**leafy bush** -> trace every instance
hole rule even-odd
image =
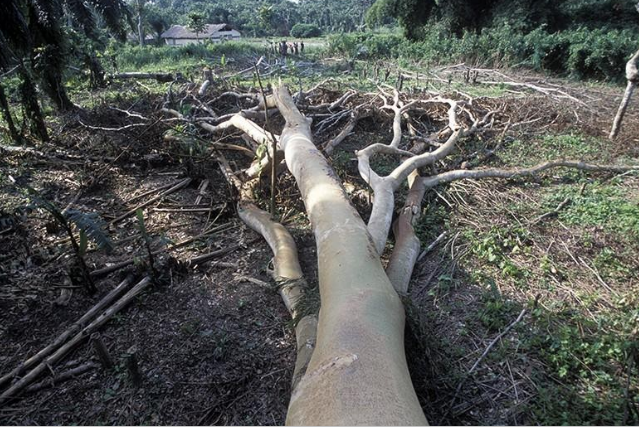
[[[602,28],[592,29],[584,27],[558,32],[550,32],[543,26],[523,34],[517,27],[506,23],[502,25],[485,28],[479,32],[467,31],[458,37],[448,32],[446,24],[436,22],[426,28],[420,41],[412,42],[397,34],[356,33],[333,35],[328,38],[329,53],[352,57],[358,57],[378,59],[404,59],[439,63],[458,62],[481,66],[526,66],[538,71],[544,71],[568,75],[579,78],[590,78],[613,81],[623,80],[625,64],[636,48],[636,38],[631,30],[623,30]]]
[[[299,38],[303,38],[318,37],[322,35],[321,29],[317,26],[313,24],[309,24],[297,23],[291,28],[290,35],[293,37]]]

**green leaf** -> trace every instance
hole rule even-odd
[[[103,249],[107,252],[111,252],[113,249],[113,245],[105,229],[105,224],[97,213],[87,213],[76,210],[68,210],[63,217],[66,220],[73,223],[77,226],[81,233],[84,232],[87,238],[92,240],[97,244],[98,248]]]
[[[138,225],[141,233],[144,239],[148,241],[148,237],[145,225],[144,217],[142,209],[137,209],[136,212],[136,216],[138,221]]]

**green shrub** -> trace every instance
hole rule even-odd
[[[303,38],[318,37],[322,35],[321,29],[317,26],[313,24],[309,24],[297,23],[291,28],[290,35],[293,37],[299,38]]]
[[[525,34],[509,23],[482,29],[480,32],[466,31],[459,36],[451,34],[444,23],[434,23],[425,29],[421,41],[412,42],[399,35],[393,34],[360,33],[340,34],[329,37],[329,52],[346,56],[376,59],[401,59],[440,63],[451,62],[464,62],[468,64],[482,66],[526,66],[536,70],[568,75],[584,79],[589,78],[613,81],[623,80],[625,63],[636,48],[636,41],[632,31],[605,28],[591,29],[584,27],[558,32],[549,32],[543,25]]]

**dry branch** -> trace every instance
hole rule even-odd
[[[51,378],[35,384],[25,389],[24,393],[33,393],[41,390],[46,388],[53,387],[58,384],[75,378],[83,374],[99,367],[99,365],[93,362],[90,362],[64,372]]]
[[[250,203],[241,203],[238,209],[239,217],[253,230],[264,237],[274,254],[274,270],[273,277],[276,282],[281,296],[291,316],[297,323],[295,329],[297,348],[297,356],[292,381],[292,389],[294,390],[305,373],[315,346],[317,330],[317,317],[313,315],[306,315],[300,318],[299,304],[303,296],[303,289],[307,286],[298,259],[297,247],[294,240],[286,228],[279,223],[272,220],[269,214]]]
[[[565,167],[594,172],[623,172],[639,170],[639,166],[605,165],[590,164],[582,161],[570,160],[559,160],[546,162],[527,168],[501,169],[455,170],[442,173],[434,176],[422,178],[421,182],[425,187],[430,188],[457,180],[464,179],[499,178],[512,178],[522,176],[531,176],[546,170],[559,167]]]
[[[148,276],[138,283],[121,298],[72,338],[59,348],[50,356],[45,359],[23,377],[15,383],[0,396],[0,407],[7,403],[11,399],[16,397],[30,384],[42,374],[61,360],[74,348],[86,338],[96,331],[114,315],[127,305],[145,289],[151,284],[151,279]]]
[[[138,205],[132,209],[112,220],[108,225],[112,225],[126,218],[131,215],[135,214],[136,211],[145,207],[164,197],[173,193],[187,186],[191,182],[191,178],[186,178],[158,195],[152,198],[145,202]]]
[[[4,385],[11,380],[17,377],[27,369],[41,362],[48,356],[59,348],[72,336],[82,329],[102,310],[109,305],[115,300],[120,297],[133,281],[133,277],[129,276],[117,286],[102,299],[78,320],[74,323],[51,343],[36,354],[25,361],[19,366],[7,374],[0,378],[0,387]]]
[[[118,73],[111,76],[112,79],[140,79],[142,80],[147,79],[151,79],[156,80],[159,82],[170,82],[174,80],[174,76],[169,73],[154,73],[132,72],[125,73]]]
[[[186,239],[171,246],[169,248],[157,250],[152,252],[153,257],[167,251],[171,251],[187,245],[195,241],[215,233],[227,230],[232,226],[229,224],[223,224],[217,227],[212,228],[196,236]],[[134,264],[135,260],[134,258],[100,269],[92,271],[90,274],[92,278],[103,276],[122,269]]]

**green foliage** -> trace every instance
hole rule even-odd
[[[530,344],[544,360],[550,375],[558,379],[560,385],[544,386],[532,408],[541,425],[618,425],[624,422],[624,408],[628,402],[624,392],[626,381],[622,379],[628,374],[629,360],[637,357],[636,325],[639,320],[637,304],[621,303],[614,312],[604,312],[594,317],[585,317],[571,309],[561,310],[553,313],[542,309],[535,310],[536,334],[531,337]],[[631,413],[627,421],[634,419]]]
[[[479,313],[478,317],[482,324],[491,332],[497,332],[504,329],[511,323],[519,308],[516,303],[503,297],[499,291],[494,281],[489,282],[490,289],[482,294],[482,308]]]
[[[192,31],[199,35],[206,27],[205,17],[201,14],[193,12],[189,14],[188,19],[189,19],[188,24],[188,28]]]
[[[578,185],[570,185],[554,190],[545,197],[545,204],[549,207],[554,207],[568,196],[572,202],[559,212],[559,218],[567,224],[586,226],[598,226],[609,232],[615,232],[632,239],[639,239],[639,205],[636,200],[628,197],[627,192],[622,186],[606,185],[596,183],[586,187],[585,191],[580,196]]]
[[[190,13],[195,12],[202,14],[207,23],[228,23],[241,32],[246,36],[288,36],[293,26],[298,23],[315,25],[324,32],[354,31],[363,24],[365,11],[373,4],[374,0],[360,0],[356,2],[351,2],[339,0],[301,0],[294,2],[287,0],[219,0],[212,2],[205,0],[174,0],[165,4],[165,8],[170,10],[173,17],[169,24],[176,23],[186,24],[186,18]]]
[[[508,258],[508,256],[522,252],[529,243],[529,231],[521,227],[512,227],[507,229],[499,228],[493,228],[487,233],[477,236],[472,233],[467,235],[472,244],[471,251],[476,255],[490,263],[499,267],[504,275],[517,277],[520,273]]]
[[[589,29],[584,27],[567,31],[550,33],[544,26],[523,34],[514,26],[507,23],[502,25],[483,29],[478,32],[465,30],[460,36],[450,35],[445,23],[435,22],[423,30],[420,40],[412,42],[405,38],[394,34],[355,33],[332,35],[328,39],[329,52],[352,57],[365,57],[373,59],[405,59],[430,63],[465,62],[471,64],[491,66],[505,66],[524,65],[538,71],[546,71],[564,74],[579,78],[592,78],[617,81],[624,78],[623,71],[626,62],[636,48],[636,32],[627,29],[621,30]]]
[[[313,24],[308,24],[296,23],[292,28],[290,32],[290,36],[297,38],[305,38],[318,37],[322,35],[321,29],[317,26]]]
[[[105,250],[107,252],[111,252],[113,249],[113,245],[105,229],[106,229],[104,222],[97,213],[87,213],[76,210],[67,210],[64,214],[67,220],[75,225],[80,231],[81,243],[83,234],[87,238],[89,238],[95,242],[99,249]]]

